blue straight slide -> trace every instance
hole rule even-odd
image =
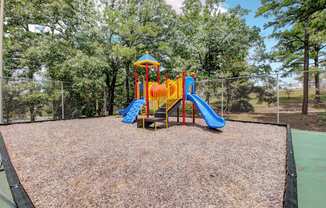
[[[143,99],[137,99],[139,100],[135,100],[129,105],[131,105],[128,112],[124,116],[122,121],[125,123],[129,123],[129,124],[134,122],[136,119],[140,111],[141,107],[145,104],[145,100]]]
[[[187,100],[189,100],[194,103],[196,107],[200,112],[201,115],[207,123],[208,127],[216,129],[216,128],[220,128],[224,127],[225,123],[224,119],[217,114],[204,100],[197,95],[195,94],[191,94],[187,93]]]
[[[132,106],[136,100],[135,98],[126,108],[123,108],[119,110],[118,109],[118,113],[123,116],[125,116],[129,111]]]

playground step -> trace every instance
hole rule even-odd
[[[165,118],[166,116],[166,112],[164,111],[165,112],[161,111],[163,112],[156,112],[154,115],[154,117],[159,118]]]
[[[178,100],[169,100],[168,102],[169,110],[168,114],[170,114],[179,107],[181,102],[180,103],[181,99]],[[165,105],[161,107],[155,112],[154,117],[161,118],[166,117],[166,105]]]
[[[157,111],[165,111],[166,109],[165,105],[164,107],[160,107]]]
[[[165,118],[158,118],[152,117],[150,118],[139,118],[137,121],[137,127],[140,128],[150,128],[151,125],[154,124],[154,128],[156,128],[156,123],[159,122],[165,122]]]

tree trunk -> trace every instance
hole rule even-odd
[[[314,58],[314,62],[315,70],[318,70],[315,73],[314,80],[315,78],[315,101],[316,103],[320,103],[321,102],[320,97],[320,86],[319,73],[318,69],[319,71],[319,50],[320,50],[318,46],[316,46],[315,49],[315,53],[316,53]]]
[[[34,105],[30,105],[29,109],[30,113],[30,121],[33,122],[35,121],[35,116],[36,118],[35,113]]]
[[[308,20],[306,20],[304,26],[304,61],[303,84],[303,97],[302,110],[302,114],[308,115],[308,101],[309,85],[308,87],[309,81],[309,72],[308,74],[309,66],[309,35],[307,26],[308,22]]]
[[[205,100],[206,100],[207,103],[210,104],[210,94],[209,90],[211,89],[210,82],[211,72],[209,68],[210,67],[206,67],[208,68],[208,86]]]
[[[210,104],[210,92],[207,92],[206,95],[205,101],[209,104]],[[209,89],[210,88],[206,89],[209,90]]]
[[[110,81],[108,74],[107,75],[107,79],[106,83],[108,87],[108,100],[107,104],[108,104],[107,108],[108,112],[108,115],[113,115],[114,109],[115,90],[115,89],[117,78],[118,70],[119,69],[115,67],[113,70],[112,75],[111,74],[112,78]]]
[[[35,105],[33,104],[34,100],[29,104],[30,120],[32,122],[34,122],[36,117],[35,114]],[[33,79],[33,75],[32,73],[28,75],[29,79],[29,82],[34,82]],[[33,89],[29,89],[29,93],[31,93],[28,95],[33,95],[34,91]]]
[[[54,120],[58,119],[58,103],[56,99],[53,99],[52,102],[52,119]],[[56,82],[55,81],[51,81],[51,91],[50,91],[52,95],[53,95],[56,88],[56,84],[55,86]]]
[[[99,108],[99,104],[98,99],[96,99],[95,106],[95,115],[98,116],[100,115]]]
[[[113,115],[114,109],[114,104],[115,92],[116,76],[117,78],[116,73],[112,78],[109,90],[108,103],[108,113],[109,115]]]
[[[230,110],[231,95],[231,87],[230,80],[226,80],[225,84],[226,90],[226,100],[225,107],[226,111],[230,111],[231,109]]]
[[[130,63],[128,60],[126,63],[126,70],[125,68],[126,72],[125,82],[126,98],[127,104],[131,103],[130,102],[130,84],[129,80],[130,76]]]

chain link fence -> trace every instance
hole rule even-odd
[[[308,115],[301,114],[303,95],[303,73],[294,73],[286,75],[279,74],[248,76],[222,78],[211,80],[197,80],[196,93],[203,98],[212,106],[214,110],[227,119],[257,121],[279,123],[289,123],[293,127],[301,129],[318,130],[326,131],[326,71],[311,71],[309,74],[309,102]],[[107,94],[108,90],[104,87],[80,86],[76,84],[58,81],[40,80],[12,79],[2,79],[3,105],[3,111],[4,123],[25,122],[29,121],[52,120],[99,116],[107,115]],[[115,109],[122,107],[122,104],[126,102],[125,93],[121,90],[116,92],[115,103],[119,103],[119,106],[115,105]],[[191,103],[188,103],[187,108],[191,114]]]
[[[303,97],[303,73],[281,74],[246,76],[227,78],[222,78],[211,80],[202,80],[197,82],[197,94],[205,99],[214,109],[218,113],[228,119],[266,122],[279,123],[288,123],[295,128],[326,131],[326,72],[311,71],[309,74],[309,84],[308,115],[303,115],[301,110]]]
[[[4,123],[18,122],[25,121],[30,121],[45,120],[56,119],[60,117],[61,111],[59,107],[61,98],[60,95],[61,91],[59,82],[51,81],[32,81],[24,79],[2,79],[3,99],[3,115]]]
[[[292,127],[301,129],[312,130],[317,130],[326,131],[326,71],[312,71],[308,73],[309,77],[308,90],[308,115],[302,115],[303,85],[303,73],[294,74],[289,76],[280,78],[279,87],[280,88],[279,95],[279,104],[280,106],[279,111],[280,121],[284,123],[289,123]]]
[[[6,79],[2,79],[3,111],[3,123],[12,123],[34,121],[51,120],[68,119],[84,117],[89,117],[106,115],[106,92],[105,88],[99,89],[90,88],[85,89],[85,87],[59,81],[16,79]]]

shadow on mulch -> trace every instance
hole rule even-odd
[[[212,133],[221,133],[224,132],[220,129],[213,129],[206,126],[208,125],[203,125],[198,123],[198,122],[194,124],[192,122],[188,122],[184,125],[186,126],[190,126],[203,129],[204,130],[208,131]],[[182,124],[181,120],[180,122],[174,121],[169,121],[169,127],[178,126],[182,125]],[[158,123],[157,127],[156,128],[157,130],[161,129],[165,129],[166,127],[165,128],[165,123]],[[150,128],[147,129],[150,130],[154,131],[156,129],[153,126]]]

